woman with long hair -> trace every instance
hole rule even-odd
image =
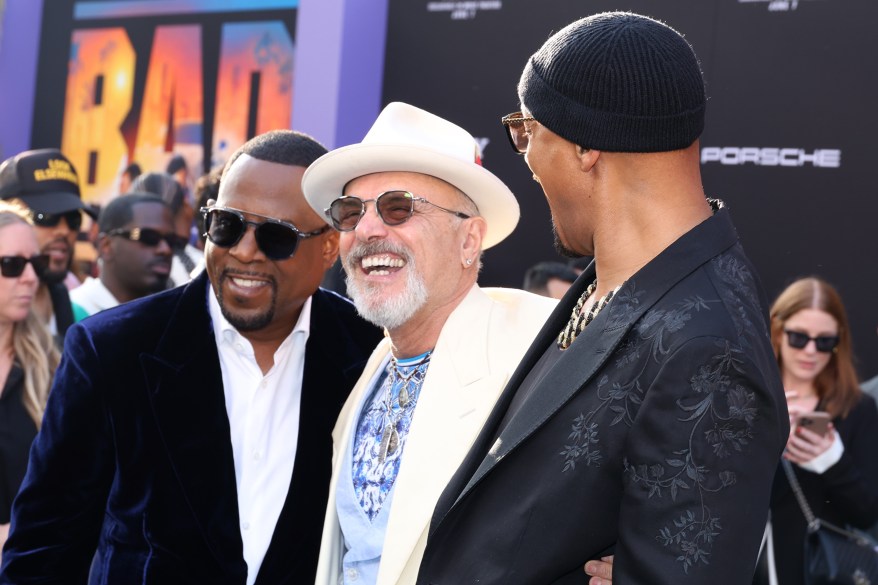
[[[867,528],[878,519],[878,457],[873,453],[878,441],[878,414],[874,400],[860,391],[854,367],[851,334],[845,310],[838,292],[824,280],[812,277],[795,281],[781,293],[771,308],[771,336],[786,393],[791,425],[791,432],[783,457],[794,464],[793,469],[807,500],[817,517],[839,526]],[[804,583],[804,542],[807,524],[782,467],[778,467],[773,487],[771,509],[771,530],[776,581],[779,585],[799,585]],[[821,415],[816,413],[827,413],[831,421],[824,429],[817,428]]]
[[[9,527],[11,505],[26,471],[30,444],[38,431],[54,373],[60,358],[59,353],[47,328],[34,314],[32,306],[39,282],[39,273],[48,267],[48,256],[40,254],[35,234],[26,209],[6,202],[0,202],[0,546],[5,542]]]

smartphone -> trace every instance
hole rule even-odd
[[[822,436],[826,435],[831,418],[828,413],[820,411],[814,411],[800,414],[797,420],[797,425],[801,427],[806,428]]]

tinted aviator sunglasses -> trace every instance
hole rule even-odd
[[[30,263],[38,277],[42,275],[48,268],[50,260],[49,255],[44,254],[36,255],[29,258],[22,256],[4,256],[0,257],[0,273],[3,277],[14,278],[21,276],[23,273],[27,264]]]
[[[60,223],[61,219],[65,220],[71,231],[78,231],[82,224],[82,216],[80,210],[74,210],[65,213],[57,214],[34,212],[32,218],[35,225],[41,227],[55,227]]]
[[[520,112],[514,112],[501,118],[501,122],[507,130],[507,136],[514,151],[519,154],[526,154],[530,136],[526,123],[535,121],[534,117],[525,116]]]
[[[414,206],[416,202],[424,203],[462,219],[469,219],[471,215],[445,208],[433,203],[422,197],[417,197],[410,192],[399,190],[390,190],[382,193],[375,198],[365,200],[355,196],[344,195],[334,200],[324,212],[331,221],[334,228],[342,232],[354,231],[365,213],[367,202],[374,202],[378,215],[385,224],[391,226],[396,226],[404,223],[410,219],[414,212]]]
[[[806,347],[810,341],[814,341],[816,350],[825,353],[830,353],[836,348],[840,340],[839,336],[823,336],[811,337],[805,333],[791,330],[783,330],[787,336],[787,340],[790,347],[797,349],[802,349]]]
[[[151,228],[141,228],[126,229],[119,228],[107,232],[107,236],[116,236],[145,245],[149,247],[156,247],[164,240],[172,250],[179,250],[185,248],[187,240],[173,233],[164,233]]]
[[[295,254],[300,240],[315,237],[329,230],[329,225],[310,232],[302,232],[291,223],[253,213],[225,207],[210,206],[202,208],[201,212],[204,217],[205,235],[213,244],[225,248],[230,248],[236,245],[246,232],[248,226],[254,226],[254,236],[258,247],[269,259],[278,260],[290,258]],[[250,221],[245,218],[244,214],[262,218],[263,221]]]

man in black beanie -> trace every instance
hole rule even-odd
[[[595,257],[549,319],[508,384],[471,451],[436,506],[418,584],[484,584],[587,583],[583,565],[589,560],[615,553],[614,584],[737,584],[750,583],[766,521],[771,482],[789,431],[785,400],[769,337],[766,301],[722,202],[706,199],[701,186],[698,139],[704,124],[705,94],[700,68],[692,49],[679,33],[656,20],[629,13],[603,13],[576,21],[551,37],[527,62],[518,87],[522,110],[503,118],[513,147],[522,154],[549,202],[558,249],[571,255]]]

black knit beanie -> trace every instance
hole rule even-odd
[[[691,47],[678,32],[663,23],[633,13],[609,12],[594,15],[574,22],[552,36],[527,62],[518,86],[519,100],[535,119],[555,133],[579,146],[612,152],[662,152],[688,147],[699,137],[704,127],[705,96],[703,80],[697,59]]]

